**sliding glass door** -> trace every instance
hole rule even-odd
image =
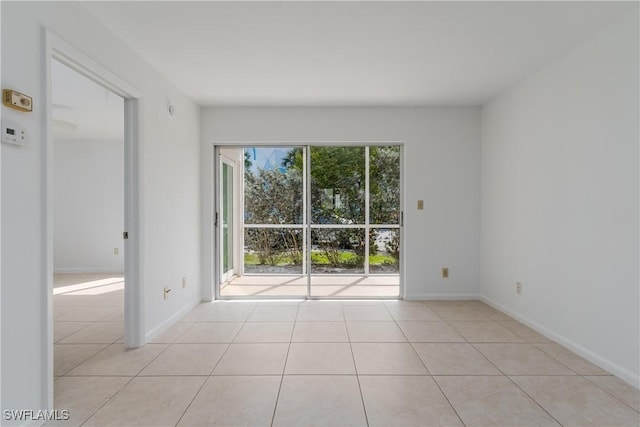
[[[400,205],[400,155],[399,146],[380,146],[313,147],[309,147],[310,206],[310,297],[387,297],[399,295],[398,277],[399,271]]]
[[[236,160],[236,165],[221,163],[219,213],[221,209],[219,250],[221,254],[221,296],[341,298],[399,297],[401,201],[400,145],[378,146],[354,145],[350,146],[288,146],[224,147]],[[235,212],[226,214],[230,204],[224,201],[234,190],[240,193],[240,203],[234,205]],[[231,173],[240,179],[240,188],[229,187],[229,182],[239,181],[226,176]],[[239,233],[231,234],[223,230],[233,228],[238,224]],[[234,262],[228,260],[236,254]]]

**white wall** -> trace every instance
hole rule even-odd
[[[150,336],[200,299],[200,261],[199,146],[198,107],[180,93],[159,74],[75,2],[2,2],[2,88],[11,88],[33,96],[35,109],[30,115],[2,109],[2,115],[26,127],[31,140],[24,148],[2,144],[2,322],[2,409],[39,409],[47,406],[45,345],[46,288],[43,223],[44,195],[44,94],[45,88],[43,27],[48,28],[142,92],[141,106],[143,138],[140,142],[141,218],[142,223],[141,262],[145,303],[146,330]],[[168,101],[176,106],[176,117],[172,119],[167,114]],[[163,286],[173,288],[169,299],[163,300]],[[183,290],[180,285],[182,277],[187,277],[189,285]]]
[[[202,108],[201,113],[203,192],[202,196],[203,204],[203,238],[209,239],[203,243],[203,283],[211,284],[211,235],[212,217],[211,204],[212,184],[211,171],[212,145],[217,142],[251,143],[256,141],[281,143],[348,142],[405,142],[405,268],[406,298],[415,298],[477,295],[479,271],[479,219],[480,109],[473,107],[457,108]],[[445,280],[439,276],[444,265],[450,268],[450,278]],[[425,209],[419,212],[415,206],[418,199],[425,199]],[[210,297],[210,290],[203,297]]]
[[[124,266],[122,233],[124,229],[124,148],[123,141],[93,141],[54,141],[54,268],[56,272],[124,272]],[[118,248],[118,254],[114,255],[114,248]]]
[[[637,385],[639,370],[639,175],[638,14],[619,22],[486,105],[482,111],[482,176],[481,293],[491,302],[533,325],[593,361]],[[523,292],[519,296],[515,291],[515,281],[523,282]]]

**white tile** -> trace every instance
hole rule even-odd
[[[436,376],[434,378],[461,419],[468,426],[507,426],[530,427],[556,427],[560,426],[552,417],[506,377],[502,376]]]
[[[351,342],[407,342],[407,340],[402,332],[395,322],[347,322],[347,326],[349,337]]]
[[[255,307],[255,303],[246,304],[231,302],[227,303],[223,302],[215,302],[208,306],[205,306],[202,310],[202,314],[196,321],[217,322],[217,321],[224,322],[243,322],[248,319]]]
[[[294,322],[247,322],[242,327],[234,341],[236,343],[253,343],[268,342],[272,343],[283,342],[290,342],[292,335]]]
[[[610,375],[607,371],[593,364],[569,350],[561,345],[554,342],[548,343],[536,343],[536,348],[537,347],[557,360],[579,375]]]
[[[393,319],[384,305],[376,305],[374,306],[362,305],[356,306],[343,306],[344,312],[345,320],[350,321],[393,321]]]
[[[281,380],[281,376],[224,376],[222,377],[210,377],[199,392],[180,421],[178,426],[183,427],[208,426],[269,426],[271,423]]]
[[[268,321],[272,322],[277,321],[286,321],[291,322],[295,321],[298,309],[297,305],[293,306],[264,306],[260,305],[255,308],[247,320],[250,322],[255,322]]]
[[[91,427],[122,427],[147,426],[154,427],[175,426],[186,409],[204,382],[207,377],[187,376],[179,376],[177,377],[136,377],[129,383],[82,426]]]
[[[229,344],[172,344],[166,349],[144,369],[139,375],[144,376],[185,375],[210,375],[217,363],[224,353]]]
[[[425,364],[431,375],[501,375],[501,372],[478,351],[471,344],[465,343],[415,343],[413,346],[419,356]]]
[[[377,374],[394,375],[427,375],[428,373],[425,367],[411,346],[405,343],[352,343],[352,349],[356,365],[356,370],[359,375],[373,375]]]
[[[498,343],[523,342],[525,340],[494,321],[462,321],[460,322],[449,322],[450,325],[469,342],[480,343]]]
[[[285,362],[289,345],[285,343],[251,343],[249,344],[231,344],[213,372],[213,375],[282,375],[284,370]]]
[[[634,409],[635,410],[640,412],[640,390],[628,384],[615,376],[589,376],[585,378],[611,394]]]
[[[445,322],[423,321],[402,321],[397,323],[410,342],[465,342],[465,339],[450,326]]]
[[[285,374],[355,374],[355,369],[350,344],[346,343],[292,343],[290,347],[285,369]]]
[[[370,427],[403,426],[414,426],[418,427],[427,426],[463,426],[453,409],[432,378],[427,376],[360,376],[359,380],[369,424]]]
[[[569,369],[565,366],[532,345],[527,343],[509,344],[488,343],[486,344],[474,344],[477,349],[506,375],[574,375],[574,372]]]
[[[124,324],[121,322],[96,322],[74,333],[59,341],[60,344],[69,343],[100,344],[111,344],[124,336]]]
[[[76,332],[77,332],[84,328],[93,324],[93,322],[60,322],[54,321],[54,342],[57,342]]]
[[[83,306],[72,307],[63,314],[54,318],[57,321],[99,321],[104,319],[117,313],[122,309],[118,306],[95,306],[93,307]]]
[[[192,322],[177,322],[171,326],[149,342],[153,343],[173,343],[188,329],[195,323]]]
[[[520,376],[511,378],[517,384],[555,418],[563,425],[568,426],[592,427],[611,426],[638,426],[640,422],[640,414],[585,379],[577,376]]]
[[[296,322],[294,328],[292,342],[348,342],[349,340],[346,327],[345,322]]]
[[[388,310],[396,321],[442,321],[442,319],[430,308],[423,304],[421,305],[387,305]]]
[[[242,327],[243,323],[239,322],[198,322],[193,324],[181,334],[179,336],[175,341],[177,343],[231,343],[237,335]]]
[[[132,379],[129,377],[62,377],[54,381],[54,408],[60,410],[65,409],[69,411],[70,419],[66,420],[52,421],[44,424],[44,426],[79,426],[83,423],[96,411],[127,384]]]
[[[323,304],[321,302],[316,304],[310,303],[303,303],[299,306],[296,320],[299,322],[314,321],[344,321],[343,309],[342,305],[338,303],[332,304],[329,302]]]
[[[120,376],[135,376],[165,349],[167,345],[161,344],[147,344],[143,347],[132,349],[127,349],[121,344],[112,344],[104,350],[84,362],[68,373],[68,375],[82,376],[93,375]]]
[[[109,346],[105,344],[54,344],[54,376],[61,376],[66,374],[72,369],[78,366]]]
[[[336,376],[322,375],[318,376],[290,375],[284,375],[273,423],[273,427],[285,426],[366,426],[367,424],[358,383],[356,376],[346,375]]]

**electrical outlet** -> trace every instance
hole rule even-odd
[[[182,288],[186,288],[187,286],[187,279],[188,278],[184,277],[182,279]]]
[[[522,283],[520,282],[516,282],[516,292],[519,294],[523,293],[522,292]]]
[[[171,291],[171,289],[166,287],[165,287],[163,291],[163,296],[165,300],[167,299],[169,295],[168,295]]]
[[[116,255],[120,254],[119,253],[119,248],[115,247],[113,250],[113,254]]]
[[[441,272],[442,278],[446,278],[445,279],[449,277],[449,269],[447,267],[443,267]]]

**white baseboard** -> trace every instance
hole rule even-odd
[[[200,304],[199,299],[188,304],[184,307],[165,320],[157,326],[150,331],[145,334],[145,343],[149,342],[174,324],[195,307]]]
[[[537,332],[569,349],[580,356],[592,363],[613,374],[636,388],[640,388],[640,377],[626,369],[615,364],[595,353],[543,326],[538,323],[507,308],[484,296],[480,296],[480,299],[486,303],[510,316],[533,329]]]
[[[421,293],[419,294],[409,294],[405,295],[404,299],[410,301],[433,300],[459,300],[480,299],[480,296],[478,294],[470,293],[466,294],[456,293]]]
[[[118,274],[123,275],[125,271],[118,269],[91,268],[54,268],[54,274],[76,273],[79,274],[90,274],[94,273],[99,274]]]

